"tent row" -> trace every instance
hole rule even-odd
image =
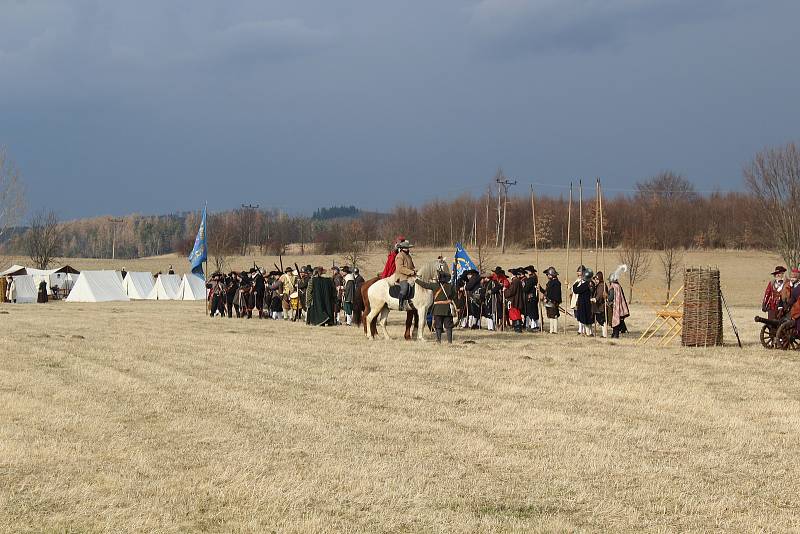
[[[7,270],[0,272],[0,277],[5,277],[9,276],[17,280],[17,290],[19,294],[20,287],[27,288],[31,279],[34,287],[38,288],[41,282],[45,281],[48,294],[53,294],[55,288],[62,292],[68,292],[76,282],[80,272],[68,265],[55,269],[44,270],[26,267],[19,265],[14,265]],[[36,296],[36,290],[33,296],[35,302]],[[32,278],[20,278],[28,276]]]
[[[205,279],[193,274],[180,276],[172,274],[161,274],[156,278],[149,272],[127,272],[124,277],[120,271],[86,271],[80,272],[69,266],[64,266],[57,269],[45,270],[29,268],[19,265],[15,265],[0,273],[1,278],[9,277],[13,278],[17,303],[32,303],[37,301],[38,288],[42,282],[46,283],[48,294],[53,294],[56,287],[62,295],[67,295],[66,302],[96,302],[142,300],[204,300],[206,296]]]
[[[180,276],[176,275],[162,274],[155,278],[148,272],[128,272],[123,279],[119,271],[83,271],[65,301],[70,302],[97,302],[143,300],[203,300],[207,297],[204,278],[192,274]]]

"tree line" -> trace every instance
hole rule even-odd
[[[228,256],[254,254],[316,253],[346,255],[357,259],[370,249],[386,249],[398,234],[406,236],[418,246],[449,249],[457,241],[483,255],[483,250],[499,247],[501,241],[514,248],[531,248],[535,243],[543,248],[577,247],[580,241],[589,249],[601,238],[607,248],[666,251],[666,263],[679,265],[680,251],[688,249],[740,249],[763,248],[777,250],[793,265],[800,261],[800,216],[794,213],[800,194],[800,152],[794,144],[758,153],[745,172],[746,191],[700,194],[686,177],[667,171],[639,182],[633,192],[602,196],[602,209],[593,184],[584,189],[581,199],[563,194],[559,196],[537,195],[535,188],[507,196],[489,186],[484,196],[462,195],[455,198],[434,200],[417,206],[399,205],[386,214],[360,211],[351,206],[318,209],[312,216],[291,216],[281,211],[249,207],[209,214],[208,226],[209,256],[216,267],[224,268]],[[44,257],[136,258],[171,253],[187,254],[191,250],[201,212],[178,213],[158,216],[131,215],[120,218],[99,217],[63,222],[50,212],[35,213],[25,231],[6,232],[6,240],[0,245],[5,253]],[[41,255],[41,234],[46,234],[54,250]],[[503,178],[499,172],[495,182]]]

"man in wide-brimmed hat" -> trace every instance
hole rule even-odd
[[[399,304],[399,308],[402,312],[405,308],[405,303],[410,289],[409,280],[417,275],[414,264],[410,254],[410,249],[414,246],[407,240],[403,240],[397,244],[397,254],[395,258],[395,281],[400,285]]]
[[[549,320],[549,332],[552,334],[558,334],[558,319],[560,316],[560,309],[559,307],[562,302],[562,289],[560,280],[558,278],[559,275],[555,268],[551,266],[545,271],[548,281],[544,289],[540,287],[540,291],[545,299],[545,306],[546,314]]]
[[[525,295],[525,325],[531,332],[540,328],[539,323],[538,279],[537,271],[533,265],[524,267],[525,273],[523,284],[523,288]]]
[[[780,319],[784,314],[784,302],[785,298],[784,291],[786,284],[785,278],[786,268],[778,265],[772,273],[773,279],[768,284],[762,302],[762,311],[768,314],[768,319],[773,320]]]

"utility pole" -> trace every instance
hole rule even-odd
[[[246,255],[251,240],[252,220],[252,215],[254,211],[260,207],[259,205],[245,204],[241,204],[242,208],[247,215],[244,222],[245,222],[247,228],[244,246],[243,247],[243,254]]]
[[[502,223],[501,246],[501,253],[505,253],[505,238],[506,220],[508,197],[508,191],[509,187],[517,184],[517,180],[509,180],[500,173],[496,179],[498,186],[498,217],[500,217],[500,196],[503,195],[502,210]],[[500,221],[498,218],[498,225]]]
[[[116,228],[117,224],[124,222],[123,219],[109,218],[112,228],[112,260],[116,259],[115,258],[115,250],[116,232]]]

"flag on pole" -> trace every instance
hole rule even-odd
[[[203,269],[202,264],[207,258],[206,222],[206,208],[204,207],[200,226],[198,230],[193,248],[188,258],[191,266],[191,272],[203,276]]]
[[[456,243],[456,249],[454,259],[453,274],[456,279],[462,275],[466,270],[477,270],[477,268],[464,248],[461,243]]]

